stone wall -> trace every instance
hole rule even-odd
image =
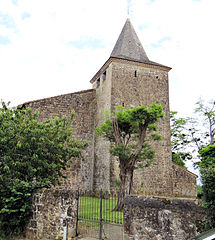
[[[101,137],[96,137],[95,140],[95,151],[94,180],[94,190],[99,190],[101,189],[105,191],[110,191],[110,155],[109,148],[110,144],[109,141],[108,141]],[[111,107],[111,88],[112,80],[111,82],[112,72],[111,67],[109,67],[103,71],[98,77],[96,81],[94,82],[93,86],[96,90],[97,109],[95,117],[95,123],[96,123],[95,127],[97,127],[106,120],[104,115],[105,111],[109,111],[110,113]]]
[[[205,209],[197,205],[198,201],[187,199],[154,197],[136,196],[127,196],[124,201],[124,232],[126,239],[141,240],[185,240],[195,236],[198,234],[198,228],[202,227],[206,216]],[[76,234],[77,200],[76,191],[62,190],[55,190],[51,189],[40,191],[34,195],[33,204],[33,215],[27,227],[25,234],[22,239],[29,239],[36,240],[43,239],[62,240],[66,236],[70,239],[74,238]]]
[[[66,189],[75,189],[79,188],[88,189],[92,189],[93,185],[94,163],[94,134],[95,124],[94,126],[96,107],[95,94],[96,94],[95,90],[91,89],[75,93],[67,94],[49,98],[34,101],[23,104],[30,107],[34,110],[39,110],[39,120],[42,121],[58,116],[60,117],[64,116],[70,116],[72,110],[75,110],[75,117],[72,124],[73,132],[73,137],[85,141],[89,141],[88,147],[84,150],[84,154],[85,162],[78,159],[73,159],[71,167],[66,170],[67,179],[64,179],[62,183],[61,188]]]
[[[172,165],[173,173],[173,177],[172,181],[173,187],[172,186],[173,191],[172,194],[170,194],[165,193],[159,195],[163,196],[182,197],[192,198],[196,198],[197,194],[197,188],[196,183],[197,175],[178,165],[173,162]],[[134,174],[135,176],[133,184],[133,193],[143,195],[148,195],[152,196],[157,194],[147,189],[148,182],[150,179],[147,181],[144,181],[144,177],[143,176],[147,170],[151,169],[149,168],[145,168],[147,169],[136,169]]]
[[[196,174],[192,173],[186,169],[178,165],[173,163],[173,196],[181,197],[184,196],[192,198],[195,198],[197,194],[196,178],[198,177]]]
[[[41,239],[43,238],[61,240],[66,234],[70,238],[75,236],[76,217],[77,209],[77,204],[76,195],[74,191],[69,191],[49,190],[45,190],[39,192],[34,195],[33,202],[33,215],[27,227],[25,234],[26,239]]]
[[[196,201],[188,199],[168,198],[155,197],[133,196],[127,196],[124,201],[124,230],[127,235],[129,235],[130,239],[147,240],[185,240],[195,236],[198,234],[198,227],[202,225],[205,218],[205,211],[202,207],[198,206]]]
[[[110,143],[102,138],[95,136],[95,127],[99,126],[105,119],[104,114],[104,110],[114,111],[116,105],[130,105],[132,108],[140,105],[149,105],[153,102],[162,104],[165,113],[165,117],[157,123],[159,133],[162,137],[161,141],[149,142],[155,151],[155,158],[153,163],[147,168],[134,171],[134,192],[146,195],[178,196],[191,197],[196,197],[195,175],[172,164],[171,155],[170,130],[169,105],[168,68],[157,66],[153,66],[141,63],[114,58],[110,58],[104,65],[97,74],[93,82],[93,89],[34,101],[23,104],[29,106],[34,110],[40,110],[39,117],[41,121],[57,116],[69,116],[72,110],[75,110],[75,118],[72,126],[73,130],[73,137],[85,141],[89,141],[89,145],[84,152],[85,162],[74,158],[70,167],[65,172],[67,179],[63,179],[62,189],[80,189],[111,191],[115,190],[115,183],[119,178],[119,168],[118,163],[114,157],[110,155],[109,149]]]

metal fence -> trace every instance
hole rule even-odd
[[[79,192],[77,196],[77,217],[76,234],[77,236],[84,235],[95,237],[99,239],[124,239],[120,236],[123,232],[123,226],[122,228],[123,220],[123,211],[115,211],[116,206],[119,198],[119,194],[114,193],[94,192],[88,192]]]

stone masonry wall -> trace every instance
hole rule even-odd
[[[184,168],[178,165],[173,163],[173,196],[181,197],[184,196],[188,197],[195,198],[197,194],[196,179],[198,176],[190,172]]]
[[[172,197],[181,197],[196,198],[197,194],[196,179],[198,177],[197,175],[178,165],[174,163],[172,163],[173,173],[173,185],[172,189],[173,189]],[[143,182],[143,176],[144,172],[142,169],[138,169],[136,170],[135,171],[135,180],[133,184],[134,185],[133,190],[134,188],[133,193],[139,194],[142,195],[148,195],[152,196],[154,194],[150,191],[147,191],[147,182]],[[168,196],[170,195],[164,193],[160,195],[163,196]],[[147,171],[148,168],[144,170]]]
[[[42,121],[52,118],[56,116],[70,116],[72,110],[75,110],[75,116],[72,124],[73,132],[73,137],[85,141],[89,141],[89,145],[84,151],[85,162],[78,159],[73,159],[71,167],[66,170],[67,179],[62,180],[63,182],[60,188],[67,189],[75,189],[79,188],[88,189],[92,189],[93,185],[94,163],[94,120],[96,108],[95,94],[95,90],[91,89],[75,93],[62,95],[54,97],[33,101],[25,104],[25,105],[30,107],[34,110],[39,110],[39,120]]]
[[[173,190],[172,187],[172,165],[171,154],[170,131],[169,106],[168,70],[152,67],[148,67],[143,64],[121,60],[115,60],[112,63],[112,92],[111,107],[113,111],[116,105],[130,105],[132,108],[140,105],[149,105],[153,102],[155,102],[163,105],[165,115],[164,119],[159,121],[158,126],[158,132],[164,138],[160,141],[150,142],[156,153],[154,163],[149,167],[141,171],[135,171],[134,176],[134,181],[138,182],[135,191],[136,193],[140,187],[146,194],[163,195],[172,195]]]
[[[184,169],[173,165],[171,157],[169,105],[168,72],[166,68],[149,66],[143,64],[125,60],[113,59],[99,72],[97,80],[93,84],[93,89],[34,101],[23,104],[29,106],[34,110],[40,110],[39,120],[43,121],[56,116],[70,115],[72,110],[75,110],[75,117],[72,125],[73,131],[73,137],[85,141],[89,141],[89,145],[84,152],[85,162],[78,159],[73,159],[71,166],[65,172],[67,178],[62,180],[61,189],[83,189],[111,191],[115,191],[115,183],[119,178],[119,170],[118,163],[115,158],[110,155],[109,149],[110,143],[102,138],[95,136],[95,128],[105,120],[104,114],[105,110],[114,111],[116,105],[130,105],[132,108],[144,104],[149,105],[153,102],[162,104],[166,116],[158,122],[158,132],[164,138],[160,141],[149,142],[155,151],[155,158],[153,163],[148,167],[144,169],[137,169],[134,173],[134,184],[133,192],[148,195],[176,196],[195,197],[196,195],[195,175]]]
[[[56,190],[50,189],[52,190],[47,190],[41,191],[35,194],[33,200],[33,215],[27,227],[25,234],[26,239],[44,239],[42,238],[61,240],[67,235],[69,239],[75,236],[76,219],[77,211],[77,204],[76,195],[74,191],[68,191],[63,190],[63,191]]]
[[[110,191],[110,154],[109,149],[110,143],[106,140],[101,137],[96,137],[95,140],[95,162],[94,169],[95,167],[94,176],[94,190],[98,190],[102,189],[104,191]],[[97,110],[95,118],[96,126],[97,127],[98,126],[105,121],[104,111],[109,111],[110,113],[111,107],[111,98],[112,70],[110,65],[108,68],[104,70],[95,82],[93,86],[96,90]]]
[[[205,209],[197,205],[194,200],[182,199],[165,198],[137,196],[127,196],[124,201],[124,230],[127,235],[129,235],[130,239],[137,240],[185,240],[194,237],[198,234],[198,226],[201,226],[206,217],[205,213]]]

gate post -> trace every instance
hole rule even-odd
[[[102,189],[100,192],[100,225],[99,236],[99,240],[102,240],[102,229],[103,225],[102,210],[102,196],[103,198],[102,193]]]
[[[76,228],[75,232],[76,238],[78,235],[78,228],[79,214],[79,190],[77,190],[76,194],[77,208],[76,212],[77,210],[76,215]]]

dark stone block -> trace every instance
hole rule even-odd
[[[74,209],[70,206],[67,211],[67,215],[70,217],[74,216]]]
[[[35,220],[31,220],[30,222],[30,226],[33,228],[37,228],[37,221]]]

